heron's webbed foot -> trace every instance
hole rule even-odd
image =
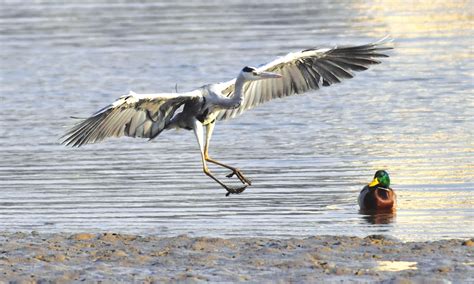
[[[225,188],[228,192],[227,191],[226,197],[230,195],[231,194],[239,194],[243,192],[247,187],[246,184],[245,186],[239,187],[230,187],[226,186]]]
[[[244,184],[251,185],[251,181],[243,175],[241,171],[238,169],[233,169],[233,172],[232,172],[225,177],[231,178],[235,175],[236,175],[240,181]]]

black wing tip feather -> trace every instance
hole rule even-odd
[[[381,52],[393,49],[392,46],[385,45],[393,41],[389,35],[375,42],[363,45],[340,47],[335,47],[326,51],[323,56],[315,58],[313,62],[305,66],[313,69],[322,79],[322,84],[318,84],[318,87],[324,86],[324,87],[339,83],[343,80],[353,78],[356,72],[367,70],[372,65],[383,63],[376,58],[384,58],[390,56]],[[309,49],[305,51],[318,50],[316,49]]]

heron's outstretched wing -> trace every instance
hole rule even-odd
[[[177,109],[183,104],[191,100],[199,99],[202,94],[198,91],[179,94],[138,94],[131,92],[127,95],[121,97],[110,105],[100,110],[88,118],[80,122],[69,130],[63,137],[62,143],[67,145],[80,147],[82,145],[101,141],[108,137],[128,136],[133,137],[153,138],[163,131],[170,121]]]
[[[393,48],[382,45],[388,42],[386,38],[374,43],[357,46],[339,47],[335,47],[331,49],[321,49],[313,48],[294,53],[290,53],[271,62],[257,68],[257,71],[267,71],[281,74],[283,78],[251,81],[244,84],[244,103],[238,108],[234,109],[222,110],[218,117],[221,120],[235,117],[246,110],[273,99],[284,97],[305,92],[311,89],[316,90],[323,86],[328,86],[340,82],[344,79],[354,77],[353,71],[362,71],[367,69],[371,65],[381,63],[377,58],[388,56],[380,52]],[[222,94],[229,97],[233,95],[235,84],[235,79],[218,85],[222,90]]]

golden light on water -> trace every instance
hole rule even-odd
[[[369,16],[361,20],[374,22],[386,27],[393,35],[402,35],[407,38],[417,37],[420,33],[426,35],[435,34],[438,36],[451,34],[460,30],[473,29],[472,21],[474,20],[472,2],[468,0],[448,1],[439,1],[423,0],[419,1],[403,0],[376,0],[370,1],[353,2],[353,4],[358,11],[367,11]],[[381,31],[376,29],[373,34],[379,35]],[[424,13],[419,13],[419,11],[424,11]]]
[[[440,131],[432,133],[422,133],[414,135],[400,135],[395,132],[386,135],[384,140],[378,141],[378,147],[385,150],[385,152],[372,153],[380,157],[369,162],[371,167],[374,171],[380,169],[386,169],[392,175],[392,181],[393,185],[411,186],[418,185],[444,185],[448,184],[455,185],[460,185],[474,181],[474,163],[472,163],[472,159],[474,152],[474,146],[472,138],[468,132],[461,130]]]
[[[466,193],[462,191],[451,191],[448,198],[446,192],[428,191],[410,191],[403,194],[399,198],[398,202],[399,206],[402,206],[405,210],[409,210],[421,208],[457,208],[458,210],[474,208],[474,199],[467,197]]]

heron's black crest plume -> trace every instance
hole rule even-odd
[[[242,71],[245,72],[252,72],[256,70],[256,69],[252,67],[247,66],[243,68]]]

